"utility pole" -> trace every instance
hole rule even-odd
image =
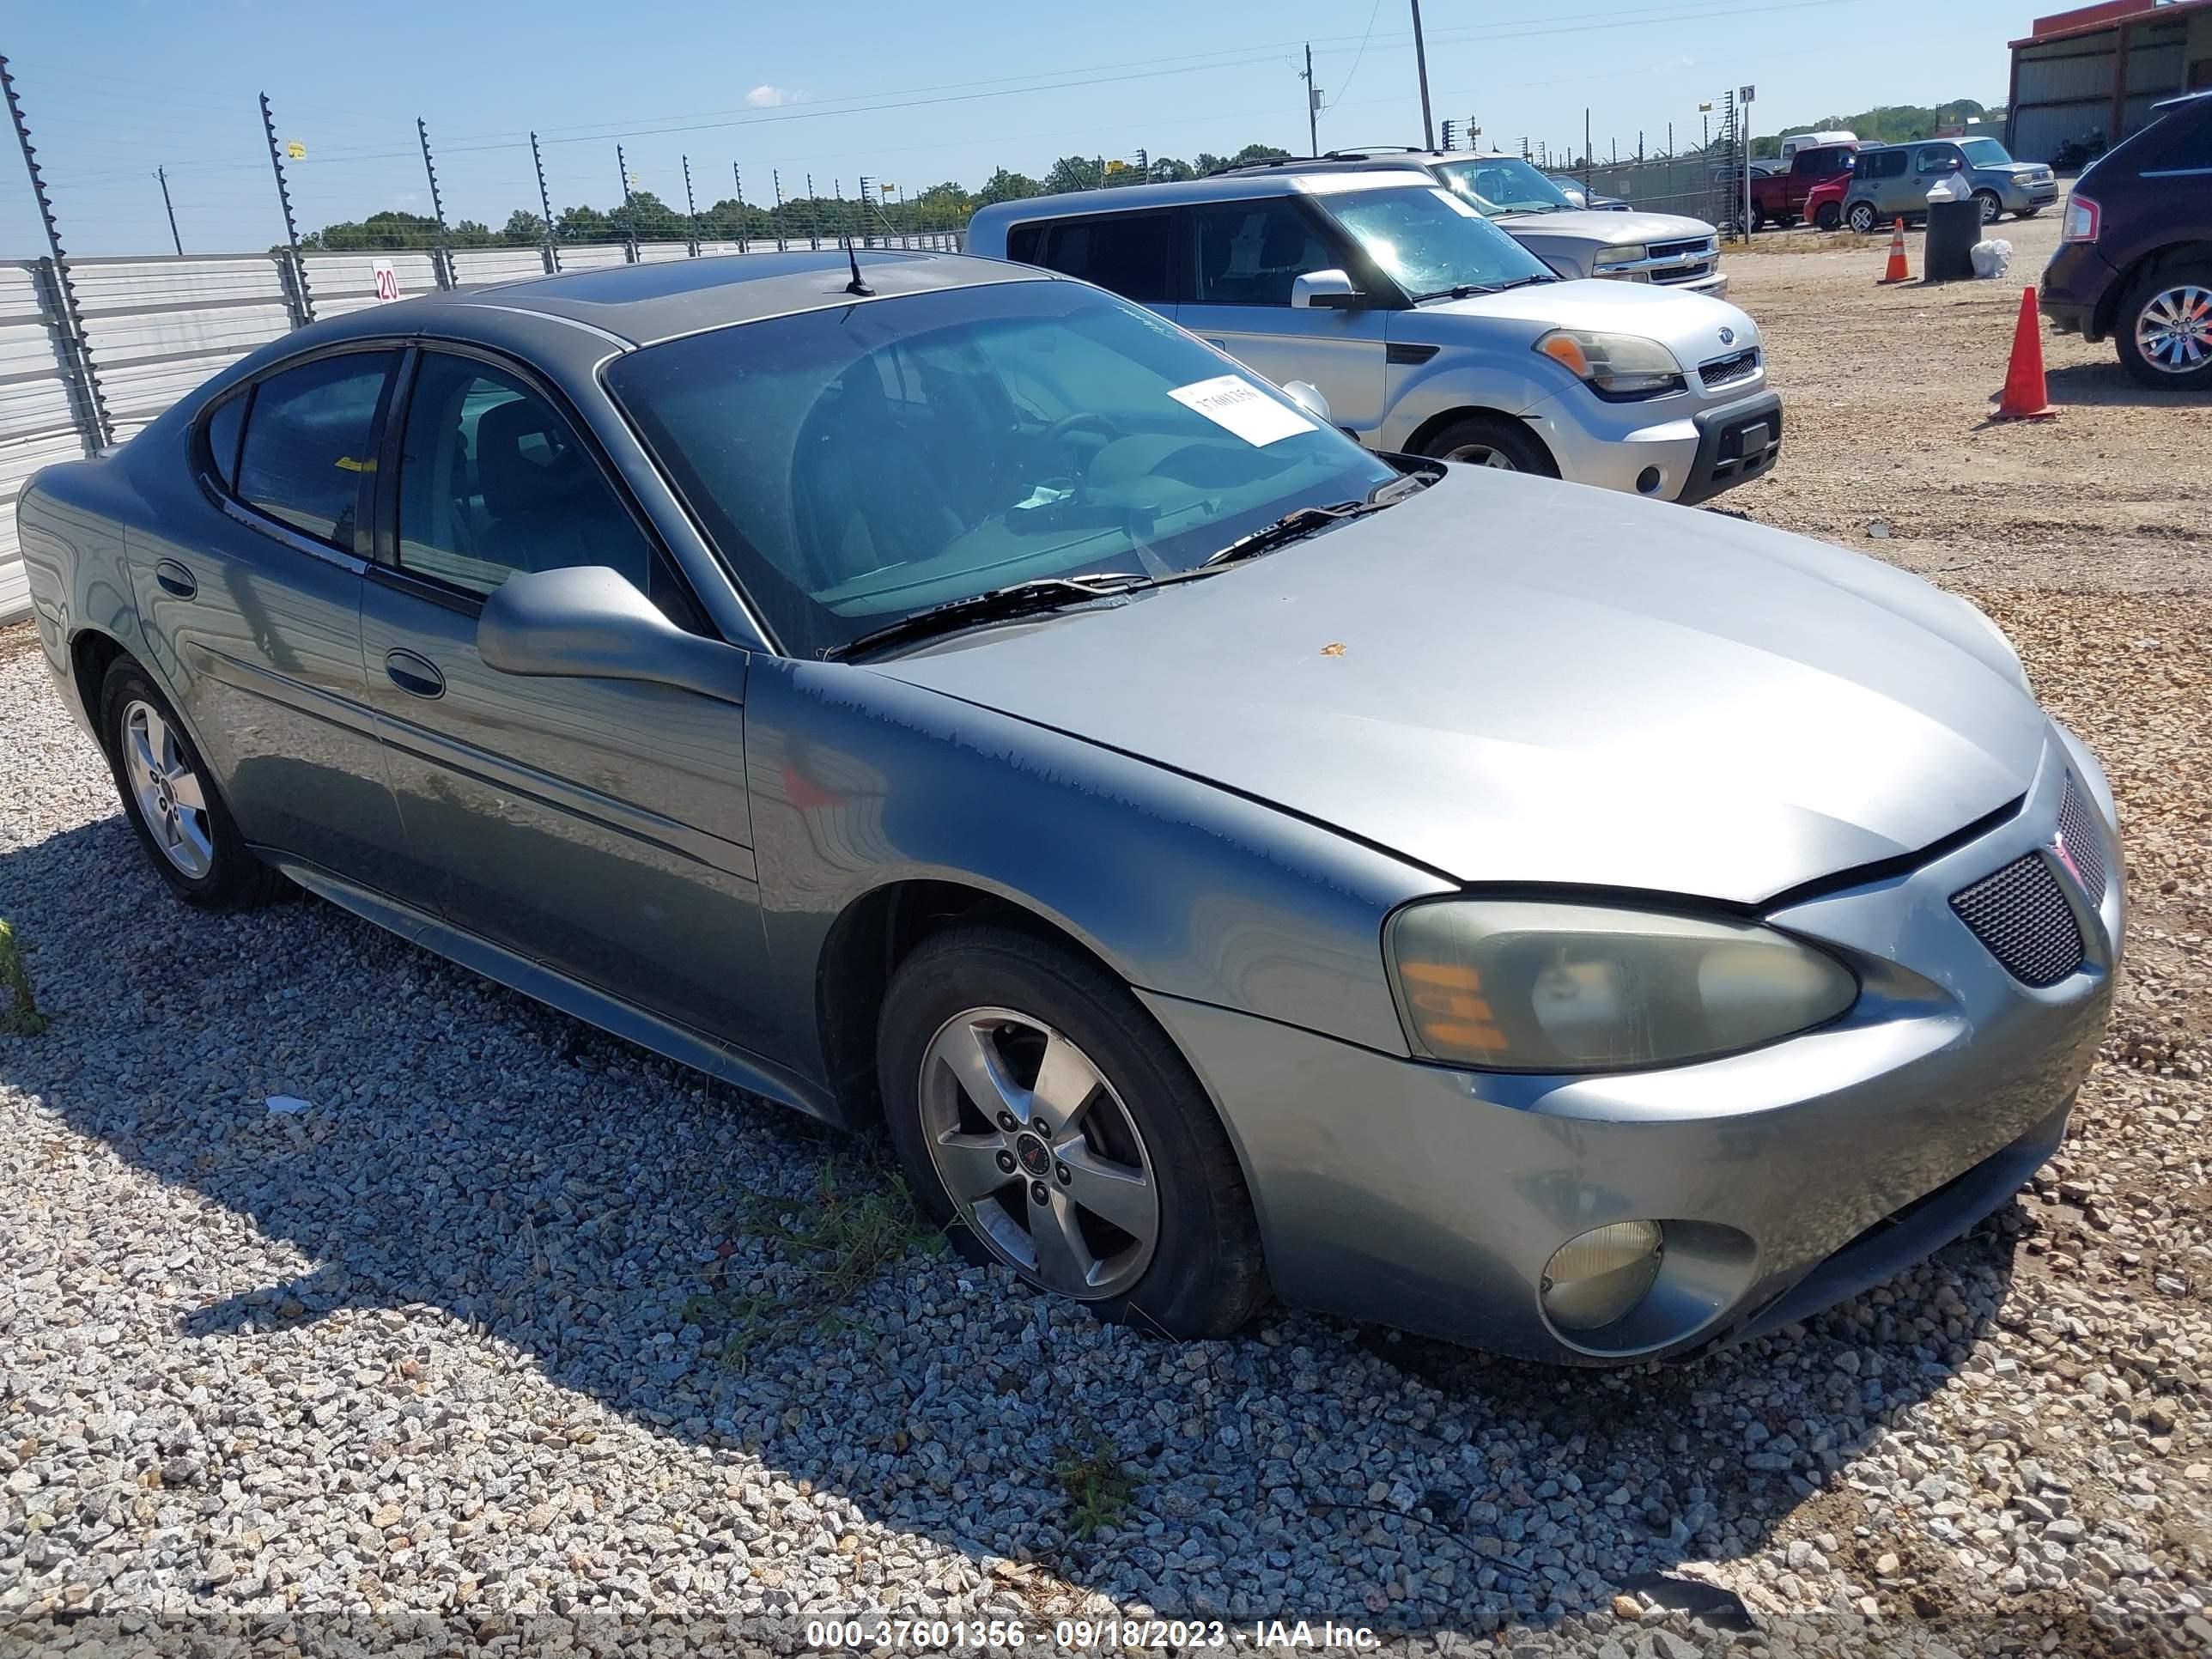
[[[1591,174],[1593,157],[1590,131],[1590,111],[1586,106],[1585,113],[1585,137],[1583,151],[1583,181],[1585,192],[1589,193],[1592,188]]]
[[[560,268],[557,243],[547,184],[537,135],[533,131],[530,136],[535,172],[539,190],[545,230],[545,248],[549,271],[558,274]]]
[[[176,252],[180,258],[183,252],[173,210],[166,180],[166,171],[164,167],[157,167],[155,176],[159,181]]]
[[[805,174],[807,194],[810,247],[815,250],[819,249],[818,221],[818,201],[812,184],[811,171]]]
[[[1305,68],[1301,77],[1306,84],[1310,137],[1310,154],[1317,156],[1319,153],[1317,137],[1317,115],[1320,96],[1315,85],[1310,43],[1307,42],[1304,50]]]
[[[1435,144],[1434,127],[1431,118],[1430,92],[1425,61],[1425,40],[1422,27],[1419,0],[1411,0],[1411,12],[1423,118],[1424,149],[1434,149]]]

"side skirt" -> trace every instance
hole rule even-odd
[[[264,849],[255,850],[308,891],[447,959],[628,1042],[748,1091],[843,1127],[846,1121],[831,1093],[769,1061],[664,1018],[374,890],[355,884],[316,866]]]

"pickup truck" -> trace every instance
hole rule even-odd
[[[1801,149],[1793,155],[1787,167],[1762,174],[1755,169],[1750,180],[1752,229],[1755,232],[1772,223],[1789,228],[1804,216],[1806,198],[1814,186],[1853,170],[1857,145],[1851,143]]]

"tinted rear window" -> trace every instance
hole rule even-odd
[[[1030,261],[1094,283],[1139,303],[1164,303],[1171,301],[1171,221],[1169,214],[1158,214],[1066,220],[1046,228],[1041,254]]]
[[[319,360],[273,374],[257,385],[234,486],[239,498],[296,530],[353,552],[363,481],[374,473],[377,411],[396,354],[353,353]]]

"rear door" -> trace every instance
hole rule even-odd
[[[682,627],[708,631],[672,564],[556,395],[517,365],[457,348],[425,348],[410,368],[380,459],[389,473],[378,495],[377,557],[363,582],[362,637],[370,687],[411,856],[438,911],[465,931],[714,1037],[752,1047],[761,1035],[765,951],[744,778],[742,708],[684,690],[612,679],[512,677],[487,667],[475,645],[483,599],[515,572],[604,564],[625,577]]]
[[[358,622],[379,423],[401,354],[387,347],[348,346],[294,360],[233,391],[204,415],[191,438],[191,461],[207,499],[204,510],[176,514],[128,538],[134,592],[157,672],[175,696],[186,726],[215,771],[245,839],[357,882],[390,890],[404,876],[404,842],[368,702]]]
[[[1178,315],[1181,217],[1170,210],[1146,212],[1086,216],[1021,228],[1020,244],[1026,251],[1013,256],[1096,284],[1173,319]]]
[[[1300,198],[1280,196],[1199,205],[1190,209],[1191,276],[1179,321],[1276,385],[1301,380],[1316,386],[1328,399],[1334,422],[1371,441],[1379,429],[1384,404],[1389,310],[1381,304],[1354,310],[1292,307],[1291,289],[1296,276],[1323,270],[1345,270],[1358,283],[1367,262]]]

